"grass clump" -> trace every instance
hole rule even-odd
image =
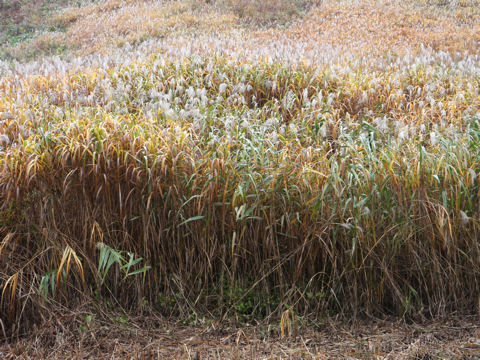
[[[478,79],[458,70],[414,64],[401,70],[394,68],[367,74],[267,64],[240,63],[227,58],[194,58],[179,62],[167,62],[156,55],[149,60],[115,68],[97,68],[60,76],[4,77],[0,84],[2,130],[9,140],[0,151],[1,244],[0,257],[3,320],[10,332],[41,318],[43,301],[48,294],[63,303],[74,300],[78,291],[93,295],[101,283],[106,295],[131,308],[147,301],[167,313],[189,318],[193,312],[262,318],[291,308],[298,316],[386,314],[404,317],[441,315],[453,311],[472,312],[479,302],[480,250],[478,244],[479,146]]]
[[[220,2],[222,6],[225,6],[233,10],[234,13],[243,21],[249,24],[254,25],[268,26],[269,25],[284,25],[303,16],[307,11],[313,7],[321,4],[321,0],[277,0],[279,1],[271,0],[262,1],[248,0],[224,0]]]

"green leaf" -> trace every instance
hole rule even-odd
[[[192,221],[200,220],[204,218],[204,216],[202,216],[198,215],[200,216],[195,216],[188,219],[179,224],[178,227],[179,227],[188,223]]]

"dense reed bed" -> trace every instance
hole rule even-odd
[[[70,306],[81,293],[134,309],[150,305],[166,313],[194,319],[203,315],[263,318],[293,308],[296,314],[319,318],[333,314],[350,315],[438,316],[453,312],[476,313],[480,306],[479,191],[480,152],[479,75],[473,63],[415,63],[362,72],[345,67],[311,67],[240,61],[225,57],[193,57],[187,60],[167,61],[158,55],[126,66],[98,67],[64,74],[37,76],[7,75],[0,80],[1,139],[0,164],[0,259],[1,319],[5,332],[18,331],[43,318],[49,302]]]

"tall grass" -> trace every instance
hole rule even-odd
[[[240,63],[224,58],[200,58],[169,63],[156,56],[147,61],[113,69],[98,68],[59,76],[4,77],[0,83],[3,140],[0,156],[0,233],[1,319],[10,333],[42,319],[45,301],[54,300],[71,305],[80,292],[110,297],[127,307],[138,307],[146,300],[166,313],[186,317],[194,313],[264,317],[294,307],[296,313],[315,315],[389,314],[401,317],[478,311],[480,270],[478,174],[480,170],[478,78],[438,66],[419,65],[367,74],[276,65]]]

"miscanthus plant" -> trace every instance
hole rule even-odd
[[[125,66],[99,67],[65,74],[38,76],[6,76],[0,80],[2,147],[0,154],[0,232],[0,279],[2,320],[8,328],[39,319],[40,303],[49,297],[64,302],[73,301],[79,289],[89,294],[102,287],[119,302],[131,306],[147,300],[165,312],[185,316],[192,311],[264,317],[295,306],[296,312],[318,316],[329,314],[391,314],[399,316],[437,315],[455,311],[478,311],[480,267],[479,230],[479,78],[473,63],[467,66],[412,61],[410,65],[366,72],[348,67],[315,68],[239,61],[226,57],[193,57],[189,60],[169,61],[155,56]]]

